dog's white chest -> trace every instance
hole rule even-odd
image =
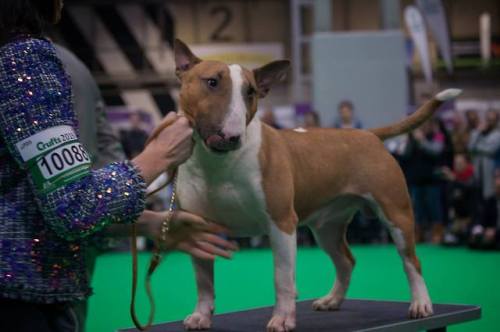
[[[262,187],[262,177],[258,157],[260,146],[260,122],[252,121],[248,128],[247,139],[241,148],[226,155],[217,155],[210,152],[198,142],[192,157],[183,165],[179,168],[177,188],[178,197],[181,208],[200,215],[213,221],[226,226],[232,231],[234,236],[249,236],[267,233],[270,219],[266,209],[265,197]]]

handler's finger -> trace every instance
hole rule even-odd
[[[203,226],[208,225],[208,221],[207,221],[203,218],[197,215],[184,211],[176,211],[173,216],[173,220],[177,221],[177,222],[190,224],[194,226]]]
[[[192,247],[187,250],[186,251],[194,257],[206,260],[215,260],[216,256],[200,249],[196,247]]]
[[[229,259],[233,256],[232,255],[231,252],[220,248],[214,245],[207,242],[201,241],[197,241],[196,246],[200,249],[209,254],[215,255]]]
[[[197,229],[213,233],[219,233],[228,234],[231,232],[227,228],[221,225],[208,221],[202,217],[185,211],[174,211],[173,221],[179,224],[188,224],[193,227]]]
[[[223,234],[230,235],[231,233],[231,231],[225,227],[221,225],[212,222],[208,222],[208,224],[203,226],[203,230],[209,232],[217,234]]]
[[[224,249],[235,251],[239,250],[239,248],[236,244],[221,237],[213,234],[207,233],[205,233],[201,235],[201,239],[202,239],[207,242],[220,247]]]
[[[177,120],[178,116],[175,112],[169,112],[167,115],[159,125],[154,129],[152,134],[149,137],[146,142],[146,146],[148,144],[158,136],[160,132],[168,126],[175,122]]]
[[[162,121],[159,126],[160,127],[165,124],[168,124],[173,122],[180,116],[177,113],[172,111],[173,112],[168,112],[167,114]]]
[[[195,242],[184,242],[179,244],[178,244],[176,248],[177,250],[182,251],[188,254],[193,255],[194,255],[193,251],[195,248],[198,252],[199,251],[201,250],[197,248]],[[208,254],[208,255],[214,257],[215,259],[215,256],[211,255]],[[210,258],[208,257],[204,257],[208,259]]]

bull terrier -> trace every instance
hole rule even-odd
[[[177,75],[181,82],[180,107],[195,129],[195,145],[192,156],[178,169],[177,190],[179,207],[224,225],[236,236],[253,236],[265,234],[269,235],[274,261],[274,274],[276,301],[272,317],[267,325],[267,332],[294,331],[296,308],[295,264],[296,258],[296,229],[298,225],[307,225],[312,231],[320,247],[329,255],[336,269],[336,278],[331,290],[313,303],[313,309],[323,311],[339,309],[346,295],[355,261],[346,241],[347,226],[356,212],[362,210],[376,215],[388,228],[403,262],[411,291],[410,318],[427,317],[434,312],[415,249],[414,220],[411,203],[403,174],[397,162],[384,147],[383,140],[412,130],[427,120],[443,102],[456,97],[461,90],[449,89],[438,94],[411,115],[398,123],[386,127],[369,130],[337,129],[276,130],[262,123],[255,117],[258,99],[266,96],[272,85],[282,79],[290,65],[287,60],[275,61],[255,70],[248,70],[236,64],[229,65],[214,61],[203,61],[194,55],[184,43],[176,40],[174,50]],[[194,312],[183,321],[187,330],[207,329],[211,327],[211,317],[214,311],[214,263],[193,258],[198,292],[198,300]]]

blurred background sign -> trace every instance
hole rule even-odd
[[[433,78],[430,56],[429,49],[429,45],[427,31],[422,15],[416,6],[409,6],[405,8],[404,15],[406,24],[413,42],[418,53],[424,75],[427,83],[432,83],[432,76]]]
[[[426,21],[439,49],[447,70],[449,74],[453,73],[453,67],[451,50],[450,39],[448,28],[448,23],[443,5],[441,0],[417,0],[416,2]]]
[[[279,43],[249,43],[243,44],[223,43],[213,43],[211,44],[198,44],[190,45],[191,50],[199,57],[205,60],[215,60],[222,61],[229,64],[239,64],[249,69],[252,69],[263,65],[274,60],[285,58],[283,44]]]

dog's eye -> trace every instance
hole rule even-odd
[[[247,91],[247,96],[248,98],[252,98],[254,97],[256,92],[254,88],[253,87],[249,87]]]
[[[218,86],[218,80],[214,78],[211,78],[207,79],[207,84],[210,88],[214,88]]]

